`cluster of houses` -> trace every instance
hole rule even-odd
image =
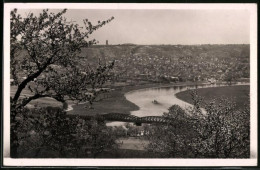
[[[102,61],[108,61],[115,60],[115,65],[113,70],[115,77],[115,81],[160,81],[178,82],[179,81],[207,81],[211,83],[218,81],[224,80],[227,73],[231,72],[236,73],[237,78],[249,78],[250,67],[249,66],[249,57],[246,52],[242,52],[243,48],[249,48],[246,46],[216,46],[211,45],[197,46],[184,46],[180,45],[172,46],[133,46],[129,45],[127,46],[109,46],[94,48],[89,50],[91,55],[98,56],[103,55]],[[94,64],[88,58],[80,63],[82,63],[83,67],[87,64]],[[51,65],[55,69],[60,69],[58,65]],[[20,79],[25,77],[19,76]],[[13,83],[14,79],[10,81]],[[43,76],[38,78],[44,78]]]
[[[174,54],[170,55],[160,55],[156,54],[146,53],[146,50],[142,49],[128,56],[122,56],[117,58],[114,71],[122,79],[138,79],[155,81],[164,79],[172,82],[183,81],[208,81],[211,83],[224,80],[227,73],[231,71],[237,74],[238,78],[239,77],[249,78],[249,57],[229,56],[229,53],[223,53],[223,55],[216,53],[199,53],[193,55],[191,51],[187,50],[186,55],[178,56]],[[243,62],[246,60],[248,62]]]

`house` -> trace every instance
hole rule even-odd
[[[177,77],[172,76],[171,75],[170,80],[175,82],[179,81],[179,78]]]
[[[210,78],[209,80],[208,78],[208,82],[210,82],[212,84],[216,83],[216,79],[214,78]]]

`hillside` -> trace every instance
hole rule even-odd
[[[196,79],[203,80],[211,78],[214,78],[221,81],[229,71],[230,72],[239,78],[249,78],[249,73],[250,45],[109,45],[107,46],[93,46],[87,49],[82,49],[81,55],[83,59],[82,65],[88,64],[93,65],[99,57],[102,62],[106,62],[115,60],[115,67],[114,71],[118,77],[125,78],[135,78],[141,75],[145,75],[149,79],[154,79],[160,76],[174,76],[179,78],[184,81],[189,80],[193,81]]]
[[[170,77],[176,77],[181,81],[204,81],[213,78],[217,80],[223,80],[227,75],[231,75],[237,78],[249,78],[250,66],[249,67],[250,51],[250,45],[141,45],[126,44],[122,45],[97,45],[82,49],[79,55],[81,59],[77,60],[80,67],[88,67],[86,66],[96,67],[99,58],[101,62],[105,63],[115,60],[115,66],[113,70],[115,76],[115,81],[138,80],[143,79],[141,80],[157,81],[160,79]],[[21,62],[26,54],[23,50],[18,58]],[[18,77],[24,77],[23,72],[21,67],[21,75]]]

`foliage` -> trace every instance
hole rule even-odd
[[[197,95],[196,91],[192,91],[192,96],[194,103],[194,108],[184,111],[179,106],[175,105],[169,108],[169,112],[163,115],[167,117],[174,118],[176,122],[161,127],[153,126],[152,130],[151,130],[149,150],[155,152],[164,157],[187,157],[191,158],[195,157],[204,158],[248,158],[250,154],[250,115],[249,102],[245,104],[244,110],[235,110],[236,105],[229,99],[218,99],[217,103],[215,99],[209,102],[204,101]],[[200,109],[202,101],[203,102],[207,103],[205,107],[205,113]]]
[[[148,138],[150,142],[147,149],[151,152],[155,152],[157,153],[159,157],[163,157],[167,158],[174,157],[191,157],[190,153],[188,151],[190,150],[190,146],[188,144],[190,143],[190,139],[194,136],[194,132],[191,125],[189,118],[189,117],[182,108],[181,109],[178,105],[174,105],[169,108],[169,112],[164,114],[165,117],[170,118],[175,120],[174,122],[163,125],[157,126],[151,126],[151,129],[150,129]]]
[[[219,99],[218,103],[217,105],[215,100],[208,103],[205,108],[206,110],[206,115],[204,119],[198,119],[199,123],[194,126],[200,137],[193,141],[192,145],[193,145],[194,152],[200,156],[205,157],[230,158],[242,158],[249,157],[250,136],[250,113],[248,105],[250,103],[247,103],[244,110],[240,111],[235,109],[236,106],[235,103],[228,99]]]
[[[17,116],[19,124],[18,130],[17,132],[18,136],[19,148],[19,157],[63,157],[75,157],[73,158],[82,157],[88,157],[95,158],[101,153],[105,151],[112,151],[117,148],[117,144],[115,142],[115,136],[112,135],[111,130],[106,127],[105,124],[99,123],[94,120],[86,120],[82,118],[78,117],[68,117],[65,112],[58,108],[46,107],[48,108],[32,109],[34,110],[23,109],[22,113]]]
[[[80,61],[79,54],[82,48],[84,48],[96,43],[96,39],[89,41],[87,39],[90,34],[111,21],[113,17],[94,26],[88,20],[84,20],[85,27],[84,31],[79,25],[72,22],[68,22],[62,15],[66,12],[66,8],[56,14],[48,12],[48,9],[42,11],[39,16],[35,16],[31,12],[26,18],[22,18],[17,12],[15,8],[11,13],[11,70],[11,74],[14,80],[14,84],[18,86],[15,96],[11,98],[13,109],[16,109],[24,106],[32,100],[43,97],[51,97],[59,101],[64,102],[66,97],[69,99],[83,101],[90,100],[90,94],[95,93],[95,88],[100,87],[107,80],[108,72],[112,67],[114,63],[102,65],[100,61],[98,67],[94,69],[87,66],[83,67],[78,67]],[[28,98],[20,99],[20,93],[27,87],[34,95]],[[26,79],[21,79],[20,75],[24,75]]]
[[[29,13],[27,17],[23,18],[18,14],[17,9],[11,10],[10,27],[10,41],[11,75],[13,79],[13,84],[17,86],[17,90],[11,98],[11,141],[12,146],[11,153],[12,157],[16,155],[17,139],[16,133],[18,125],[16,123],[16,117],[18,113],[25,113],[20,111],[31,101],[44,97],[50,97],[55,99],[60,102],[64,103],[68,100],[81,101],[87,101],[91,103],[102,90],[97,90],[111,77],[109,72],[115,63],[102,63],[99,61],[96,68],[92,68],[86,65],[83,67],[79,67],[80,61],[80,53],[82,49],[96,43],[96,40],[88,40],[90,34],[114,19],[114,16],[105,21],[99,22],[95,25],[88,21],[87,19],[83,20],[85,28],[83,28],[71,21],[69,23],[63,15],[68,11],[65,9],[55,14],[51,12],[47,9],[42,11],[37,17],[33,13]],[[28,90],[32,94],[28,97],[21,97],[23,90]]]
[[[239,75],[235,72],[234,71],[229,69],[229,71],[228,69],[224,75],[224,81],[225,81],[229,84],[230,84],[235,81],[239,78]]]

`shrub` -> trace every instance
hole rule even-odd
[[[32,109],[34,110],[24,109],[20,112],[23,112],[17,116],[17,121],[19,122],[18,135],[18,140],[19,144],[18,155],[20,157],[97,157],[101,153],[108,150],[112,150],[116,148],[115,138],[111,133],[110,129],[107,129],[105,125],[94,120],[86,120],[77,116],[72,116],[68,117],[65,112],[60,109],[48,107],[49,108]]]
[[[181,109],[179,106],[175,105],[169,108],[169,112],[163,115],[174,120],[173,122],[162,126],[151,126],[149,138],[150,143],[147,149],[151,152],[157,153],[159,158],[160,157],[203,158],[248,158],[250,155],[250,116],[249,101],[245,105],[244,110],[239,110],[235,109],[236,106],[232,100],[226,99],[218,99],[217,103],[215,99],[209,102],[203,101],[197,94],[194,90],[192,93],[192,98],[194,102],[194,107],[190,109],[186,110]],[[201,103],[207,103],[205,107],[206,113],[203,113],[201,109]]]

